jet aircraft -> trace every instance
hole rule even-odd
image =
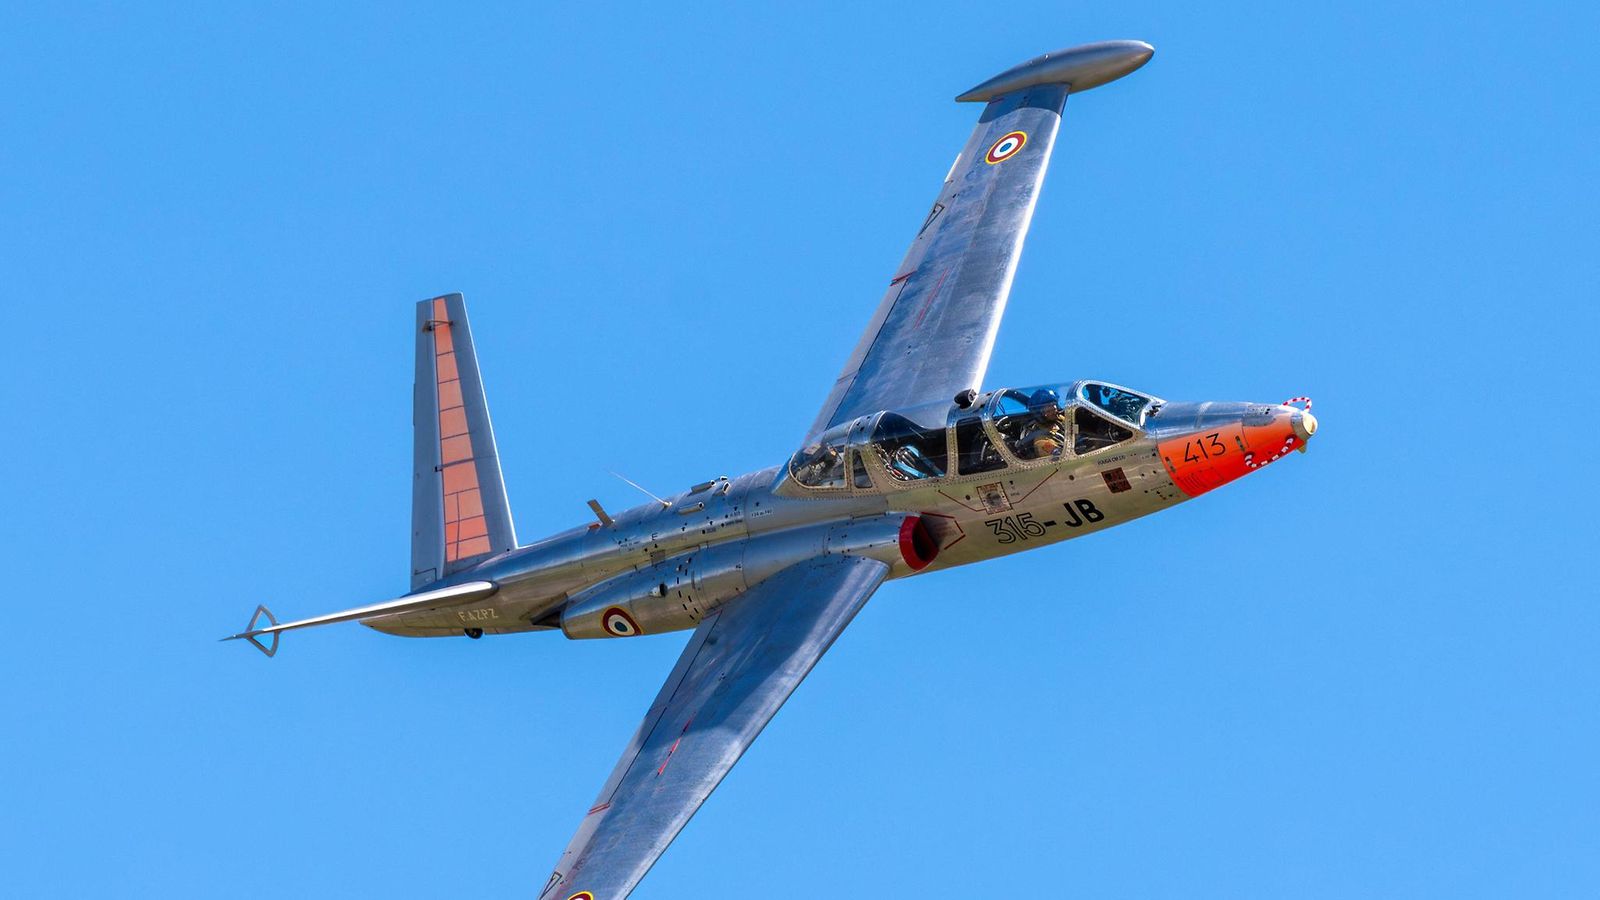
[[[616,639],[692,630],[687,646],[539,894],[545,900],[614,900],[627,896],[879,585],[1084,536],[1181,503],[1303,449],[1318,426],[1305,397],[1283,403],[1178,402],[1100,380],[983,389],[981,383],[1067,98],[1135,71],[1154,54],[1145,42],[1113,40],[1050,53],[1009,69],[956,98],[984,105],[977,126],[945,178],[869,324],[792,458],[760,471],[701,482],[673,496],[612,515],[591,500],[595,520],[524,546],[515,535],[463,297],[452,293],[417,304],[411,592],[398,599],[282,624],[262,605],[240,635],[272,657],[284,631],[353,620],[390,635],[480,637],[557,629],[572,639]]]

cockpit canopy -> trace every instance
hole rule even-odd
[[[1145,410],[1155,401],[1151,398],[1114,385],[1094,382],[1083,382],[1079,389],[1079,394],[1085,401],[1114,416],[1135,425],[1142,425]]]
[[[871,431],[869,447],[873,455],[892,479],[901,483],[944,477],[948,471],[947,417],[942,409],[912,410],[910,416],[897,412],[881,413]],[[917,415],[924,412],[931,415]]]
[[[848,424],[826,431],[792,457],[789,464],[790,475],[796,482],[807,487],[821,489],[846,487],[845,472],[846,448],[845,440],[850,428]]]
[[[878,413],[826,430],[791,459],[788,472],[794,482],[807,489],[867,491],[904,488],[947,478],[1043,465],[1059,461],[1066,455],[1088,455],[1135,438],[1151,408],[1161,401],[1119,386],[1098,382],[996,390],[964,410],[951,402]]]

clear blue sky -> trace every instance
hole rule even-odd
[[[990,369],[990,385],[1097,376],[1184,400],[1313,397],[1324,427],[1311,452],[1175,510],[1083,541],[884,589],[644,883],[638,897],[1590,897],[1600,894],[1600,601],[1593,583],[1599,77],[1593,4],[995,4],[486,7],[468,11],[366,4],[8,7],[0,36],[0,268],[9,284],[5,404],[11,477],[0,519],[9,566],[0,639],[0,893],[16,897],[530,897],[543,880],[676,656],[682,639],[571,643],[558,635],[408,642],[351,625],[291,636],[276,661],[215,638],[241,627],[258,601],[294,617],[391,597],[407,585],[412,301],[455,289],[469,297],[518,531],[525,541],[584,520],[589,496],[617,508],[638,500],[607,468],[663,491],[777,462],[794,449],[978,114],[950,97],[1015,62],[1056,47],[1105,38],[1149,39],[1158,55],[1136,76],[1072,100]]]

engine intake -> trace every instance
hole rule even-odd
[[[899,533],[899,547],[902,559],[906,565],[914,571],[920,571],[932,562],[940,549],[938,543],[921,516],[910,516],[903,520]]]

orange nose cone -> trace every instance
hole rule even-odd
[[[1302,446],[1311,431],[1315,430],[1315,420],[1311,419],[1309,430],[1305,429],[1304,419],[1309,413],[1281,404],[1273,412],[1269,420],[1259,425],[1247,424],[1243,426],[1244,438],[1247,449],[1245,463],[1247,470],[1257,469],[1282,457],[1290,451]]]
[[[1157,450],[1174,483],[1186,494],[1192,497],[1230,482],[1281,458],[1292,450],[1302,448],[1316,428],[1316,421],[1309,412],[1285,405],[1255,408],[1240,421],[1164,441]]]

